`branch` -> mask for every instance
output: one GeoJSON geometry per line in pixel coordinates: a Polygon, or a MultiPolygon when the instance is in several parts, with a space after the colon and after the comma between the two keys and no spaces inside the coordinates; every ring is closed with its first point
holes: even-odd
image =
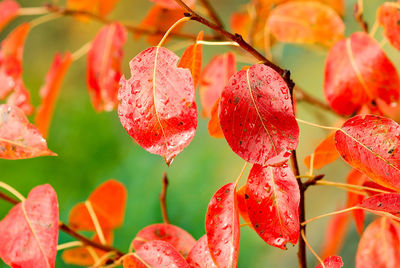
{"type": "Polygon", "coordinates": [[[216,24],[217,25],[222,28],[224,28],[223,22],[222,21],[218,15],[215,9],[213,8],[208,0],[199,0],[207,11],[208,11],[209,15],[216,24]]]}
{"type": "Polygon", "coordinates": [[[305,190],[310,186],[317,184],[318,181],[324,178],[325,175],[323,174],[319,174],[321,175],[317,175],[303,183],[303,186],[305,190]]]}
{"type": "Polygon", "coordinates": [[[170,224],[170,223],[167,211],[166,201],[166,197],[168,184],[168,180],[166,172],[165,172],[162,179],[162,190],[160,195],[159,195],[161,210],[162,216],[164,223],[170,224]]]}
{"type": "MultiPolygon", "coordinates": [[[[95,248],[108,252],[113,251],[116,253],[116,258],[120,258],[122,256],[126,254],[123,252],[111,246],[101,244],[91,240],[82,235],[78,233],[66,224],[61,221],[59,221],[59,230],[60,230],[84,243],[85,245],[94,247],[95,248]]],[[[14,205],[18,204],[20,201],[2,192],[0,192],[0,199],[2,199],[14,205]]]]}
{"type": "Polygon", "coordinates": [[[354,6],[354,17],[357,22],[358,22],[361,27],[361,28],[364,32],[368,33],[368,26],[367,22],[363,19],[363,0],[358,0],[356,4],[354,6]]]}
{"type": "Polygon", "coordinates": [[[335,114],[339,116],[341,116],[331,109],[329,105],[314,97],[309,94],[301,88],[296,85],[294,89],[294,90],[297,94],[296,97],[296,101],[304,101],[317,107],[335,114]]]}

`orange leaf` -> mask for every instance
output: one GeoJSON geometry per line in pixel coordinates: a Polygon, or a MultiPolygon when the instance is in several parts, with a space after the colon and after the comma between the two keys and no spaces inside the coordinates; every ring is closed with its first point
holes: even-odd
{"type": "Polygon", "coordinates": [[[2,104],[4,105],[0,105],[0,158],[7,159],[21,159],[32,158],[42,156],[55,156],[56,154],[49,150],[46,143],[39,130],[34,125],[30,124],[24,113],[20,108],[2,104]]]}
{"type": "Polygon", "coordinates": [[[40,95],[42,99],[42,104],[38,107],[35,119],[35,123],[39,129],[42,133],[44,137],[47,137],[50,124],[53,114],[56,103],[60,90],[63,79],[72,61],[71,53],[67,52],[63,59],[61,54],[57,53],[54,58],[53,62],[47,75],[43,86],[40,90],[40,95]]]}
{"type": "MultiPolygon", "coordinates": [[[[355,169],[352,169],[347,176],[347,183],[349,184],[358,185],[362,186],[368,179],[368,177],[355,169]]],[[[362,234],[364,228],[365,210],[361,210],[357,209],[359,210],[353,210],[352,213],[356,226],[356,228],[359,234],[362,234]]],[[[359,204],[364,200],[364,196],[363,195],[355,194],[357,193],[348,192],[347,195],[347,207],[352,207],[359,204]]]]}
{"type": "Polygon", "coordinates": [[[317,2],[289,2],[278,6],[278,7],[273,10],[267,22],[267,26],[274,37],[280,42],[297,43],[317,43],[326,46],[330,46],[340,39],[344,37],[344,31],[345,27],[343,22],[337,13],[330,7],[324,4],[317,2]]]}
{"type": "MultiPolygon", "coordinates": [[[[175,2],[175,0],[149,0],[153,2],[158,6],[159,6],[163,8],[170,9],[181,9],[180,5],[175,2]]],[[[194,7],[195,1],[196,0],[185,0],[184,3],[190,7],[194,7]]]]}
{"type": "MultiPolygon", "coordinates": [[[[113,229],[122,225],[124,217],[127,195],[125,186],[119,182],[114,180],[108,180],[102,184],[89,196],[88,200],[93,208],[94,214],[95,214],[102,229],[113,229]]],[[[78,203],[71,211],[69,217],[69,222],[72,228],[79,230],[95,231],[96,229],[87,207],[84,203],[78,203]]]]}
{"type": "MultiPolygon", "coordinates": [[[[332,132],[330,135],[323,140],[321,142],[316,148],[313,153],[314,155],[313,164],[313,168],[316,169],[320,169],[326,165],[327,165],[333,162],[339,158],[339,155],[335,147],[335,139],[334,141],[335,132],[332,132]]],[[[305,157],[304,162],[308,169],[312,168],[311,167],[311,159],[312,155],[309,155],[305,157]]]]}
{"type": "Polygon", "coordinates": [[[104,17],[110,13],[114,8],[115,6],[119,1],[120,0],[68,0],[67,3],[67,8],[75,10],[83,11],[96,14],[102,17],[104,17]]]}
{"type": "Polygon", "coordinates": [[[16,1],[12,0],[4,0],[0,2],[0,31],[14,18],[16,17],[20,8],[19,4],[16,1]]]}
{"type": "Polygon", "coordinates": [[[252,228],[251,222],[248,213],[247,206],[245,202],[246,196],[246,185],[243,185],[240,189],[236,191],[238,211],[240,215],[246,223],[248,223],[251,228],[252,228]]]}
{"type": "MultiPolygon", "coordinates": [[[[193,77],[194,85],[194,87],[196,87],[199,79],[202,65],[202,45],[200,44],[195,43],[195,44],[189,46],[184,52],[178,64],[178,67],[184,68],[188,68],[191,72],[193,77]]],[[[202,31],[198,34],[197,38],[197,42],[203,40],[203,31],[202,31]]]]}
{"type": "Polygon", "coordinates": [[[211,111],[211,117],[209,121],[208,126],[209,133],[212,137],[217,138],[224,138],[224,136],[219,120],[219,98],[215,103],[211,111]]]}

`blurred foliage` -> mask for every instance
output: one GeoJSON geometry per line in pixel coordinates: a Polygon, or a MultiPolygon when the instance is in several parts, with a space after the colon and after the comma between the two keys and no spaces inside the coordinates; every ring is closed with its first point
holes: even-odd
{"type": "MultiPolygon", "coordinates": [[[[125,251],[138,231],[147,225],[162,221],[158,197],[161,187],[162,173],[166,171],[170,180],[167,201],[171,222],[187,230],[198,240],[204,233],[204,220],[208,202],[215,191],[224,184],[233,181],[240,172],[243,161],[232,152],[226,142],[208,137],[207,120],[200,118],[197,133],[192,143],[175,160],[171,167],[167,168],[162,158],[148,153],[135,144],[120,124],[116,111],[98,114],[92,108],[86,87],[86,59],[82,58],[73,64],[65,79],[48,138],[48,147],[60,156],[14,161],[0,160],[1,180],[13,186],[25,195],[36,185],[50,183],[58,193],[61,220],[67,222],[69,210],[78,202],[85,200],[93,189],[108,178],[114,178],[122,182],[128,189],[128,201],[124,226],[116,231],[114,245],[125,251]]],[[[69,17],[58,19],[35,28],[29,35],[25,48],[24,61],[24,80],[31,93],[35,105],[39,103],[38,92],[56,51],[74,51],[94,37],[101,24],[95,22],[84,23],[69,17]]],[[[276,61],[292,71],[294,81],[313,95],[322,99],[323,69],[327,50],[317,46],[304,46],[279,44],[273,50],[276,61]]],[[[297,267],[296,247],[283,251],[267,246],[250,228],[244,227],[242,231],[240,250],[239,267],[268,267],[275,264],[281,267],[297,267]]],[[[307,218],[331,211],[345,202],[345,191],[318,186],[306,192],[307,218]]],[[[110,17],[137,25],[152,4],[146,0],[122,0],[110,17]]],[[[302,161],[305,155],[309,154],[320,140],[326,135],[326,131],[302,125],[298,155],[302,172],[306,171],[302,161]]],[[[302,102],[298,107],[298,117],[313,122],[327,125],[336,123],[334,116],[302,102]]],[[[351,232],[341,253],[346,267],[354,267],[354,258],[359,237],[352,225],[351,232]]],[[[230,14],[247,1],[241,0],[219,0],[212,2],[228,26],[230,14]]],[[[125,47],[124,72],[129,78],[128,61],[147,46],[143,38],[137,40],[130,38],[125,47]]],[[[309,241],[317,251],[323,239],[326,219],[309,224],[308,233],[309,241]]],[[[335,164],[321,170],[329,180],[344,181],[349,168],[340,160],[335,164]]],[[[345,18],[347,36],[360,29],[352,17],[354,1],[348,0],[345,18]]],[[[381,0],[365,1],[366,18],[371,26],[375,18],[375,11],[381,0]]],[[[205,63],[216,53],[227,51],[229,47],[204,47],[205,63]]],[[[33,17],[23,17],[15,20],[0,34],[1,41],[10,30],[23,21],[33,17]]],[[[196,33],[202,27],[195,22],[188,22],[183,31],[196,33]]],[[[395,64],[399,67],[399,57],[390,46],[386,44],[385,49],[395,64]]],[[[47,1],[19,1],[23,7],[39,6],[47,1]]],[[[12,207],[0,200],[0,218],[12,207]]],[[[60,244],[73,240],[68,236],[60,232],[60,244]]],[[[55,267],[67,267],[59,256],[55,267]]],[[[168,47],[177,47],[181,41],[169,42],[168,47]]],[[[310,265],[317,263],[310,253],[308,258],[310,265]]],[[[176,50],[180,56],[184,49],[176,50]]],[[[64,1],[54,1],[63,6],[64,1]]],[[[382,37],[378,31],[378,41],[382,37]]]]}

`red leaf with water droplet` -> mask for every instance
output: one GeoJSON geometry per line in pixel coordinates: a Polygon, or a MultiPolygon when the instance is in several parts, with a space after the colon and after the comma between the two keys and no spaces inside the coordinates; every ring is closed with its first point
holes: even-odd
{"type": "Polygon", "coordinates": [[[118,94],[119,82],[121,78],[121,65],[123,57],[123,46],[126,42],[127,34],[125,29],[120,23],[113,23],[102,28],[93,41],[90,49],[88,53],[87,68],[87,81],[93,106],[98,112],[103,111],[110,111],[117,107],[118,101],[117,96],[118,94]]]}
{"type": "Polygon", "coordinates": [[[390,119],[378,116],[370,115],[358,115],[346,121],[343,125],[341,129],[337,131],[335,136],[336,142],[336,147],[342,158],[353,167],[359,170],[376,182],[384,186],[394,189],[400,189],[400,157],[400,127],[397,123],[390,119]]]}
{"type": "Polygon", "coordinates": [[[391,193],[387,194],[381,194],[375,195],[364,200],[362,202],[359,206],[360,207],[379,212],[386,212],[391,214],[398,215],[400,214],[400,194],[398,193],[391,193]]]}
{"type": "Polygon", "coordinates": [[[243,185],[238,191],[237,189],[236,196],[237,194],[238,211],[240,215],[246,223],[247,223],[251,224],[246,203],[246,198],[248,198],[248,196],[246,194],[246,185],[243,185]]]}
{"type": "Polygon", "coordinates": [[[286,164],[279,167],[272,167],[268,166],[254,165],[250,172],[247,182],[247,188],[246,193],[248,197],[246,201],[249,217],[254,228],[260,237],[266,242],[271,245],[285,250],[288,242],[294,245],[297,243],[299,236],[299,213],[300,191],[295,177],[289,166],[286,164]]]}
{"type": "Polygon", "coordinates": [[[203,116],[210,117],[212,109],[215,104],[215,102],[219,99],[224,88],[228,83],[230,78],[235,74],[236,70],[236,61],[234,53],[225,53],[227,54],[215,56],[207,65],[204,69],[201,75],[199,91],[202,108],[202,112],[203,116]]]}
{"type": "Polygon", "coordinates": [[[53,62],[47,75],[43,86],[40,90],[40,95],[42,99],[42,104],[38,107],[35,119],[35,123],[44,136],[47,137],[49,128],[55,107],[57,100],[61,87],[62,82],[67,71],[72,61],[71,53],[67,52],[63,57],[58,53],[54,56],[53,62]]]}
{"type": "MultiPolygon", "coordinates": [[[[200,44],[195,43],[195,44],[190,45],[184,52],[182,56],[178,65],[178,67],[184,68],[188,68],[191,72],[193,79],[194,83],[194,87],[196,87],[199,79],[202,65],[202,45],[200,44]]],[[[202,41],[203,39],[203,31],[202,31],[198,34],[196,42],[197,41],[202,41]]]]}
{"type": "Polygon", "coordinates": [[[136,253],[146,264],[153,268],[177,267],[182,268],[189,268],[190,266],[186,261],[172,245],[167,242],[159,240],[154,240],[146,243],[137,250],[136,253]]]}
{"type": "Polygon", "coordinates": [[[271,68],[262,64],[252,65],[249,69],[239,71],[230,79],[229,83],[225,88],[221,96],[219,113],[220,123],[226,139],[233,151],[248,162],[263,165],[270,165],[282,163],[288,160],[292,150],[296,148],[298,143],[299,130],[298,125],[294,116],[289,90],[285,82],[281,76],[271,68]]]}
{"type": "Polygon", "coordinates": [[[327,100],[332,109],[341,114],[350,115],[358,111],[364,104],[368,104],[375,99],[381,99],[388,104],[398,101],[399,97],[400,81],[395,67],[375,40],[365,33],[359,32],[352,34],[349,38],[338,41],[328,54],[325,66],[324,93],[327,100]]]}
{"type": "Polygon", "coordinates": [[[215,138],[224,138],[224,135],[220,124],[219,117],[219,100],[220,102],[219,98],[214,105],[211,112],[211,117],[208,124],[208,129],[210,136],[214,137],[215,138]]]}
{"type": "Polygon", "coordinates": [[[400,263],[400,242],[394,225],[396,223],[387,218],[378,218],[369,225],[364,232],[359,243],[356,255],[356,268],[392,268],[399,267],[400,263]]]}
{"type": "MultiPolygon", "coordinates": [[[[321,142],[316,148],[313,153],[314,155],[313,164],[313,168],[316,169],[320,169],[326,165],[327,165],[335,161],[339,158],[339,155],[335,147],[335,142],[334,138],[335,134],[333,131],[330,135],[323,140],[321,142]]],[[[311,161],[312,155],[309,155],[305,157],[304,162],[308,169],[312,168],[311,167],[311,161]]]]}
{"type": "Polygon", "coordinates": [[[219,189],[212,198],[208,206],[205,224],[209,250],[213,260],[216,265],[221,268],[228,267],[236,267],[238,262],[239,245],[240,235],[240,229],[239,216],[237,208],[236,191],[236,185],[233,183],[229,183],[219,189]]]}
{"type": "Polygon", "coordinates": [[[4,0],[0,2],[0,31],[13,19],[18,15],[18,12],[20,8],[19,4],[16,1],[12,0],[4,0]]]}
{"type": "MultiPolygon", "coordinates": [[[[169,9],[181,9],[181,6],[174,0],[149,0],[155,3],[157,5],[164,8],[169,9]]],[[[193,7],[196,1],[197,0],[185,0],[184,3],[190,7],[193,7]]]]}
{"type": "Polygon", "coordinates": [[[396,49],[400,50],[400,27],[399,23],[400,19],[400,4],[398,1],[397,3],[391,2],[387,2],[382,4],[379,8],[377,12],[377,19],[379,23],[384,29],[384,35],[389,41],[396,49]]]}
{"type": "Polygon", "coordinates": [[[217,268],[211,256],[208,245],[207,235],[203,235],[197,242],[191,250],[189,254],[186,259],[189,265],[193,268],[217,268]]]}
{"type": "Polygon", "coordinates": [[[42,156],[55,156],[56,154],[49,150],[45,140],[39,130],[32,124],[30,124],[23,111],[17,107],[6,105],[0,105],[0,158],[7,159],[21,159],[32,158],[42,156]]]}
{"type": "MultiPolygon", "coordinates": [[[[350,184],[355,185],[359,185],[361,186],[367,181],[368,177],[364,174],[360,172],[355,169],[353,169],[348,173],[347,178],[347,183],[350,184]]],[[[352,211],[353,218],[355,222],[356,228],[359,234],[362,234],[364,228],[365,212],[366,211],[362,210],[357,209],[352,211]]],[[[357,205],[361,203],[364,199],[364,195],[357,194],[352,192],[347,192],[347,207],[352,207],[357,205]]]]}
{"type": "Polygon", "coordinates": [[[54,267],[57,251],[59,214],[58,207],[58,203],[56,193],[49,184],[34,187],[29,194],[27,199],[13,207],[4,219],[0,223],[0,258],[7,264],[13,267],[38,268],[39,267],[54,267]]]}
{"type": "Polygon", "coordinates": [[[154,224],[146,227],[140,231],[138,233],[132,242],[133,249],[137,250],[146,242],[156,240],[160,240],[168,242],[178,250],[182,256],[186,257],[192,248],[196,244],[196,240],[188,233],[184,230],[176,226],[169,224],[162,223],[158,224],[154,224]]]}
{"type": "MultiPolygon", "coordinates": [[[[324,264],[325,268],[339,268],[343,267],[343,263],[341,257],[339,256],[331,256],[324,259],[324,264]]],[[[318,268],[323,268],[322,263],[315,267],[318,268]]]]}
{"type": "Polygon", "coordinates": [[[197,126],[197,110],[195,100],[195,95],[192,77],[188,69],[177,68],[178,57],[174,53],[163,47],[152,47],[142,52],[133,59],[130,63],[132,77],[127,81],[123,76],[121,79],[121,87],[119,91],[119,97],[120,103],[118,107],[119,117],[122,124],[132,138],[143,148],[149,152],[163,156],[168,166],[177,154],[178,154],[190,143],[194,136],[197,126]]]}
{"type": "MultiPolygon", "coordinates": [[[[124,218],[126,204],[127,194],[125,186],[119,182],[111,179],[103,183],[92,192],[88,199],[98,220],[102,230],[110,230],[122,225],[124,218]]],[[[72,209],[69,216],[69,222],[72,228],[79,230],[97,231],[94,224],[87,207],[84,203],[80,203],[75,206],[72,209]]]]}

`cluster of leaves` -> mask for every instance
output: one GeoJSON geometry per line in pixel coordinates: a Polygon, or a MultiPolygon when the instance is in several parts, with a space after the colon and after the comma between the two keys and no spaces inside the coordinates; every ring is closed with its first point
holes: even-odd
{"type": "MultiPolygon", "coordinates": [[[[187,48],[181,58],[163,45],[168,34],[178,33],[183,12],[180,0],[152,0],[156,3],[139,26],[153,28],[154,32],[148,36],[148,42],[156,45],[141,52],[130,61],[131,78],[127,79],[121,74],[121,65],[127,34],[126,26],[116,21],[105,25],[90,44],[87,55],[87,82],[93,106],[98,112],[117,109],[121,123],[131,137],[145,150],[163,157],[168,165],[191,143],[197,129],[198,115],[195,93],[198,85],[203,117],[209,118],[209,131],[211,136],[225,139],[232,150],[248,164],[253,164],[246,183],[237,190],[240,178],[221,187],[211,198],[205,219],[205,235],[197,241],[190,234],[176,226],[166,223],[147,226],[133,239],[128,254],[112,251],[113,231],[123,223],[127,193],[124,186],[113,180],[107,181],[93,192],[85,202],[76,205],[70,213],[69,224],[75,232],[88,231],[93,232],[92,242],[109,247],[110,251],[80,243],[77,248],[65,250],[62,255],[65,262],[86,266],[104,266],[110,261],[128,267],[236,267],[238,262],[240,234],[240,216],[267,244],[282,249],[289,243],[296,245],[301,235],[304,241],[301,200],[306,187],[297,174],[295,161],[290,167],[289,160],[295,158],[295,151],[299,141],[299,128],[294,111],[293,88],[273,65],[260,63],[237,70],[235,54],[231,52],[215,56],[202,71],[203,32],[199,33],[195,43],[187,48]]],[[[352,210],[358,231],[362,234],[356,257],[357,267],[397,267],[400,263],[399,247],[400,239],[399,219],[400,180],[400,125],[394,121],[400,119],[399,100],[400,82],[397,70],[370,33],[357,32],[344,39],[343,1],[266,1],[256,0],[251,3],[257,14],[250,11],[232,15],[232,28],[253,42],[255,47],[270,48],[275,42],[317,43],[329,48],[325,69],[324,93],[331,110],[344,117],[340,128],[335,128],[305,161],[310,170],[319,169],[340,157],[354,168],[348,175],[347,186],[358,187],[358,192],[349,192],[346,212],[352,210]],[[380,216],[364,230],[365,210],[380,216]]],[[[22,58],[24,43],[32,23],[24,23],[12,31],[2,43],[0,53],[0,99],[6,102],[0,105],[0,157],[6,159],[21,159],[56,154],[48,149],[45,141],[63,78],[68,68],[76,57],[74,53],[57,54],[40,92],[42,102],[36,110],[34,126],[26,118],[35,111],[22,78],[22,58]]],[[[54,267],[60,222],[56,193],[49,184],[33,188],[27,199],[22,199],[0,223],[0,259],[13,267],[54,267]]],[[[400,49],[399,31],[400,3],[383,3],[377,13],[377,23],[383,27],[385,36],[395,48],[400,49]]],[[[82,15],[89,13],[100,18],[106,16],[118,1],[81,1],[69,0],[66,6],[82,15]]],[[[0,5],[0,28],[17,15],[21,7],[12,0],[3,0],[0,5]]],[[[336,250],[330,250],[318,267],[342,267],[343,263],[336,250]]],[[[344,223],[346,218],[334,218],[336,226],[344,223]]],[[[190,12],[196,1],[185,1],[190,12]]],[[[315,176],[309,184],[317,182],[315,176]]]]}

